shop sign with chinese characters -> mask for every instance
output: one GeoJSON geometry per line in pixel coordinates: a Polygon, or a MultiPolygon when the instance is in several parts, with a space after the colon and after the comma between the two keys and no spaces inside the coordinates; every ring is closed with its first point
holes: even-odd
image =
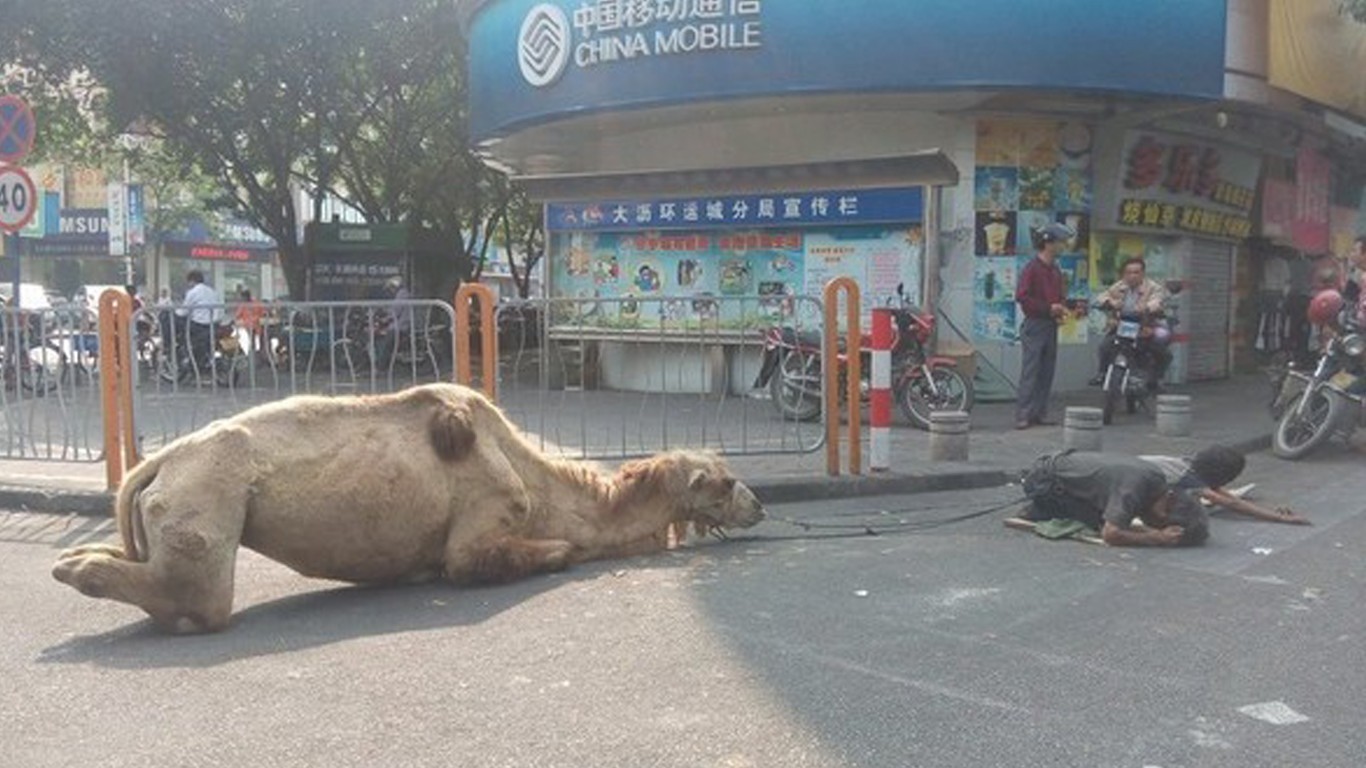
{"type": "Polygon", "coordinates": [[[1252,235],[1251,215],[1261,164],[1261,159],[1253,154],[1179,136],[1149,131],[1127,133],[1121,160],[1114,214],[1114,228],[1234,240],[1240,240],[1252,235]]]}
{"type": "Polygon", "coordinates": [[[920,221],[923,214],[923,191],[918,187],[892,189],[848,190],[664,200],[602,201],[548,205],[547,225],[549,229],[563,231],[581,230],[598,231],[627,230],[704,229],[708,228],[840,225],[920,221]]]}

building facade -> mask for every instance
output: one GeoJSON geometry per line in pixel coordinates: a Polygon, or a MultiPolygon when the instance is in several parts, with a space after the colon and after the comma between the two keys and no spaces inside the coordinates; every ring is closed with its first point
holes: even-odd
{"type": "MultiPolygon", "coordinates": [[[[983,0],[969,4],[911,0],[819,4],[753,0],[484,0],[468,9],[471,134],[489,163],[507,170],[547,206],[549,295],[585,298],[680,297],[680,316],[626,321],[685,324],[709,294],[754,298],[755,316],[730,318],[737,326],[774,321],[774,296],[817,293],[829,276],[852,276],[869,304],[882,303],[899,285],[944,316],[938,344],[1013,378],[1019,369],[1014,279],[1031,253],[1030,229],[1045,221],[1067,221],[1080,233],[1062,260],[1071,299],[1088,299],[1115,279],[1124,258],[1143,256],[1152,276],[1179,284],[1175,380],[1217,379],[1282,344],[1266,331],[1314,258],[1342,253],[1366,220],[1359,212],[1366,167],[1366,27],[1341,15],[1333,0],[1139,0],[1100,4],[1078,0],[983,0]]],[[[1064,326],[1058,385],[1078,386],[1094,372],[1100,317],[1064,326]]]]}

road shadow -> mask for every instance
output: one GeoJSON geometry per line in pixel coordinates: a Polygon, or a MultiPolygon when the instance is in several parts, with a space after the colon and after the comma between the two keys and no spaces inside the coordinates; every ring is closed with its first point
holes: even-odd
{"type": "MultiPolygon", "coordinates": [[[[583,564],[561,573],[541,575],[504,585],[462,588],[439,582],[419,585],[373,586],[342,585],[265,601],[234,612],[232,625],[222,632],[204,635],[176,636],[161,631],[147,618],[98,634],[74,637],[43,649],[35,661],[40,664],[88,664],[115,669],[208,668],[236,661],[320,647],[354,639],[420,631],[456,629],[478,625],[530,599],[573,583],[596,579],[623,568],[668,568],[681,566],[685,559],[668,552],[641,558],[583,564]]],[[[690,554],[689,548],[675,551],[690,554]]]]}

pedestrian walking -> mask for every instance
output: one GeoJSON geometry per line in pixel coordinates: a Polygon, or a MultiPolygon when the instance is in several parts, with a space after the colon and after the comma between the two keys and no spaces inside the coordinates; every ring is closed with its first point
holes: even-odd
{"type": "Polygon", "coordinates": [[[1020,273],[1015,297],[1024,316],[1021,328],[1022,364],[1018,387],[1016,414],[1016,429],[1025,429],[1033,425],[1051,425],[1056,423],[1045,418],[1056,366],[1059,323],[1068,311],[1064,301],[1066,295],[1063,276],[1056,260],[1068,241],[1077,236],[1071,228],[1059,223],[1049,223],[1032,232],[1037,254],[1020,273]]]}

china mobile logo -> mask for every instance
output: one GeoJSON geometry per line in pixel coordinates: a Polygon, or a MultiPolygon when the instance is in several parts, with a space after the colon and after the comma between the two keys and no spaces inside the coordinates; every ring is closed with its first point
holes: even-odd
{"type": "Polygon", "coordinates": [[[541,4],[533,7],[524,20],[520,30],[518,48],[521,73],[528,83],[536,87],[545,87],[555,82],[563,73],[568,63],[571,43],[571,30],[568,19],[560,8],[549,4],[541,4]]]}

